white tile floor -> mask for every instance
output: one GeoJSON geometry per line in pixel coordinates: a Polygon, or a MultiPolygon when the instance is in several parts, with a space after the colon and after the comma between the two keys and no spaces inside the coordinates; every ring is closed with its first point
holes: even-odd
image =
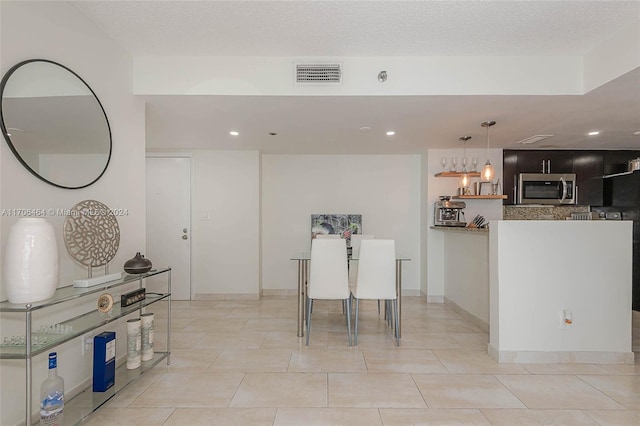
{"type": "MultiPolygon", "coordinates": [[[[339,302],[321,301],[315,303],[309,347],[296,334],[296,299],[263,298],[259,301],[218,301],[174,302],[172,312],[172,347],[171,366],[161,364],[103,407],[88,420],[89,425],[397,425],[407,424],[470,425],[640,425],[640,313],[634,313],[634,349],[638,352],[635,365],[558,364],[549,365],[497,364],[486,353],[488,336],[445,305],[425,303],[421,297],[403,298],[403,339],[400,348],[394,346],[389,331],[377,314],[374,302],[361,306],[359,346],[348,348],[346,329],[339,302]]],[[[156,346],[163,341],[166,326],[162,320],[164,309],[156,308],[156,346]]]]}

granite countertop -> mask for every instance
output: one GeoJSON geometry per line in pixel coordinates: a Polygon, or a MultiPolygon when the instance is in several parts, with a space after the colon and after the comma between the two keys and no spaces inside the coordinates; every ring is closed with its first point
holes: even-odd
{"type": "Polygon", "coordinates": [[[489,228],[478,228],[458,227],[436,226],[431,226],[432,229],[440,230],[445,231],[472,232],[470,233],[487,233],[489,232],[489,228]]]}
{"type": "Polygon", "coordinates": [[[503,220],[564,220],[573,213],[580,213],[589,212],[590,210],[589,206],[572,205],[570,206],[549,206],[527,205],[505,205],[503,208],[503,220]]]}

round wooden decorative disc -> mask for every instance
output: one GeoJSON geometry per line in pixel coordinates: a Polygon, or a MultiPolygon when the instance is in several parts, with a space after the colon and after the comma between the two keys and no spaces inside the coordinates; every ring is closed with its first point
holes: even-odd
{"type": "Polygon", "coordinates": [[[120,237],[120,229],[116,218],[111,209],[104,204],[94,200],[84,200],[73,207],[65,219],[64,226],[64,240],[67,250],[74,260],[85,266],[95,267],[104,265],[113,259],[119,247],[120,237]]]}
{"type": "Polygon", "coordinates": [[[112,295],[108,293],[103,293],[98,299],[97,305],[98,307],[99,312],[104,313],[108,313],[112,309],[114,304],[114,300],[112,295]]]}

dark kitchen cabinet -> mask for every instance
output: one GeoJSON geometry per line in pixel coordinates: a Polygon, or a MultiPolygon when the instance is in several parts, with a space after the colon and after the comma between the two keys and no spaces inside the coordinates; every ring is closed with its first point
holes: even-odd
{"type": "Polygon", "coordinates": [[[518,152],[517,167],[519,173],[572,173],[573,161],[572,151],[525,150],[518,152]]]}
{"type": "Polygon", "coordinates": [[[517,174],[522,173],[543,173],[544,167],[544,173],[576,173],[578,192],[578,203],[586,205],[603,205],[603,187],[602,183],[603,167],[603,151],[550,150],[503,150],[503,166],[504,194],[508,196],[504,204],[516,204],[517,174]]]}
{"type": "Polygon", "coordinates": [[[576,182],[578,193],[577,204],[584,205],[603,206],[603,184],[602,177],[604,173],[604,157],[602,151],[573,151],[573,169],[572,173],[576,173],[576,182]]]}
{"type": "Polygon", "coordinates": [[[518,169],[517,165],[518,159],[518,155],[517,151],[509,151],[505,150],[503,153],[503,194],[507,196],[503,203],[506,205],[516,204],[516,195],[517,177],[518,169]]]}
{"type": "Polygon", "coordinates": [[[625,172],[628,170],[628,161],[640,156],[640,151],[635,150],[618,150],[614,151],[604,151],[604,175],[607,175],[625,172]]]}
{"type": "Polygon", "coordinates": [[[608,179],[602,179],[603,175],[607,175],[626,172],[629,160],[640,157],[640,150],[520,150],[503,150],[503,166],[504,194],[508,196],[504,204],[516,204],[515,190],[517,186],[517,173],[542,173],[543,160],[546,173],[550,166],[550,173],[576,173],[578,192],[578,204],[596,206],[610,206],[609,196],[611,183],[608,179]]]}
{"type": "MultiPolygon", "coordinates": [[[[633,290],[632,288],[633,300],[632,305],[634,310],[640,311],[640,172],[636,171],[632,173],[623,173],[616,170],[611,170],[621,174],[603,179],[604,183],[604,206],[594,209],[602,213],[613,212],[619,213],[623,220],[633,220],[633,244],[632,248],[633,264],[632,272],[633,290]]],[[[640,151],[627,151],[619,157],[616,157],[615,151],[609,151],[605,153],[605,158],[609,156],[609,167],[613,167],[622,161],[626,162],[630,159],[640,157],[640,151]],[[631,157],[627,157],[628,154],[632,154],[631,157]]]]}

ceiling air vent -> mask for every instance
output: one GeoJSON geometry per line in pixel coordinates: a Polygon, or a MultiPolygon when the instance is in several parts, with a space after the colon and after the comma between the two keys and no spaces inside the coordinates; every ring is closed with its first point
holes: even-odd
{"type": "Polygon", "coordinates": [[[522,144],[524,145],[529,144],[533,144],[550,137],[553,137],[555,135],[535,135],[530,137],[523,140],[517,142],[518,144],[522,144]]]}
{"type": "Polygon", "coordinates": [[[297,85],[318,84],[342,84],[342,72],[340,63],[295,63],[296,83],[297,85]]]}

